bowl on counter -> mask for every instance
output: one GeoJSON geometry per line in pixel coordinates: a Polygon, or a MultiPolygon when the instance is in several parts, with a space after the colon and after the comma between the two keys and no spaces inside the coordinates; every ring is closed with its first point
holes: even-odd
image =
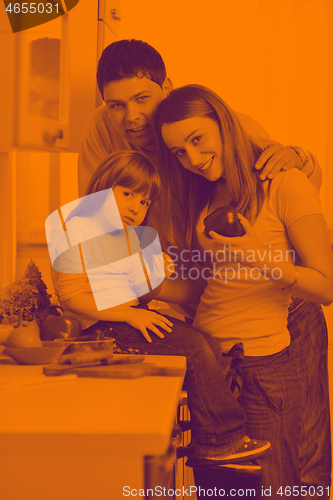
{"type": "Polygon", "coordinates": [[[4,353],[7,354],[18,363],[28,365],[43,365],[52,363],[56,361],[59,356],[63,353],[67,346],[67,344],[53,341],[42,341],[42,347],[36,347],[38,348],[30,347],[6,347],[4,353]]]}
{"type": "Polygon", "coordinates": [[[5,345],[6,343],[7,338],[13,330],[13,325],[6,325],[0,324],[0,345],[5,345]]]}

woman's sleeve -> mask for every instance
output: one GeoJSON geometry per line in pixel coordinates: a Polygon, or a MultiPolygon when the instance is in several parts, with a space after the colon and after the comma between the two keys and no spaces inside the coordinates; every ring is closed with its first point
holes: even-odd
{"type": "Polygon", "coordinates": [[[280,220],[284,223],[287,228],[294,222],[302,217],[309,215],[323,214],[319,194],[318,192],[303,173],[297,169],[292,169],[286,172],[281,172],[273,179],[271,187],[271,197],[276,212],[280,220]]]}

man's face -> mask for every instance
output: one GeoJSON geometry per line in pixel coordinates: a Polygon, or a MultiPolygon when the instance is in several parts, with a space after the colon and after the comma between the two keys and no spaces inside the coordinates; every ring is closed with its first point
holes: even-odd
{"type": "Polygon", "coordinates": [[[171,85],[167,78],[162,88],[156,83],[146,77],[139,78],[134,77],[110,82],[104,88],[104,98],[108,111],[108,115],[118,133],[133,146],[150,151],[156,151],[156,146],[154,132],[154,116],[159,103],[170,93],[171,85]]]}

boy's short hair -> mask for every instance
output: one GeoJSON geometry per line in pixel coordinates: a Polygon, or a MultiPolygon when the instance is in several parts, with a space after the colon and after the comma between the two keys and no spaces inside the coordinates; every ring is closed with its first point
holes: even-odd
{"type": "Polygon", "coordinates": [[[97,71],[97,83],[103,98],[104,87],[112,81],[121,80],[125,78],[144,77],[148,78],[162,87],[164,81],[166,77],[166,70],[164,62],[161,56],[155,49],[145,42],[133,39],[131,40],[122,40],[114,42],[105,48],[99,60],[97,71]]]}

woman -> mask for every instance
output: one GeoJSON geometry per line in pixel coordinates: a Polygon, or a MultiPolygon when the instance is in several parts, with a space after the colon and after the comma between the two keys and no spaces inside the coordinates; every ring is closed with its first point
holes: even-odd
{"type": "MultiPolygon", "coordinates": [[[[207,255],[212,257],[210,278],[203,292],[194,322],[195,326],[215,336],[220,342],[223,350],[227,350],[237,342],[243,342],[245,357],[239,368],[243,381],[243,392],[238,400],[247,415],[247,433],[268,436],[274,451],[261,459],[263,486],[272,488],[272,496],[279,498],[279,488],[300,486],[298,458],[298,439],[301,414],[301,384],[296,361],[289,351],[290,337],[287,327],[287,319],[291,293],[303,299],[328,305],[333,300],[333,262],[326,227],[317,193],[302,173],[294,169],[277,175],[275,179],[261,183],[252,166],[262,152],[253,145],[243,131],[231,109],[216,95],[203,87],[190,85],[173,91],[160,105],[156,117],[156,122],[161,166],[167,183],[171,184],[181,167],[183,174],[183,199],[186,245],[191,251],[201,249],[203,262],[207,262],[207,255]],[[226,238],[212,231],[206,237],[204,219],[219,207],[231,205],[236,208],[246,234],[242,237],[226,238]]],[[[194,285],[190,280],[177,282],[177,293],[169,294],[167,288],[159,296],[160,300],[191,302],[194,285]]],[[[166,218],[164,222],[170,241],[174,241],[173,221],[166,218]]],[[[170,213],[166,194],[166,213],[170,213]]]]}
{"type": "Polygon", "coordinates": [[[92,176],[87,194],[80,203],[65,219],[66,239],[61,228],[59,237],[47,238],[52,247],[50,253],[53,257],[52,280],[61,304],[66,312],[79,318],[83,325],[83,335],[87,335],[98,329],[106,331],[112,330],[112,338],[128,347],[157,355],[178,355],[187,357],[187,369],[185,381],[194,434],[197,438],[194,454],[207,462],[225,464],[252,459],[265,453],[270,447],[269,442],[250,439],[245,435],[245,416],[225,381],[220,346],[209,334],[205,334],[174,318],[169,318],[150,310],[137,300],[147,288],[146,277],[152,278],[149,270],[144,274],[139,254],[141,250],[138,238],[138,227],[144,220],[151,204],[160,194],[160,180],[155,168],[144,155],[136,151],[119,151],[106,157],[92,176]],[[73,246],[68,249],[68,240],[73,246]]]}

